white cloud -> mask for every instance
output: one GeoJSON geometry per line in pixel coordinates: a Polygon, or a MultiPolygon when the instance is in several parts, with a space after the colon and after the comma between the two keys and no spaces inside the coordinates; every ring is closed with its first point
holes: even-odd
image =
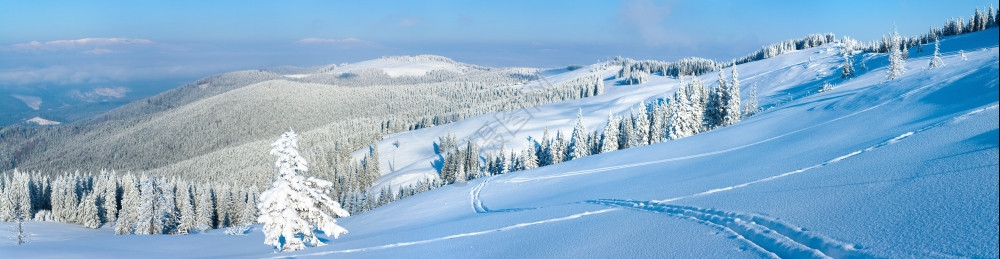
{"type": "Polygon", "coordinates": [[[356,38],[350,37],[351,38],[339,39],[335,39],[313,38],[305,38],[295,42],[297,43],[304,44],[367,44],[372,42],[361,40],[356,38]]]}
{"type": "Polygon", "coordinates": [[[4,49],[19,51],[44,51],[67,50],[83,48],[94,48],[93,54],[100,52],[107,53],[111,50],[97,48],[101,46],[118,46],[141,45],[148,45],[156,43],[148,39],[121,38],[87,38],[71,40],[59,40],[43,42],[35,41],[24,43],[13,44],[5,47],[4,49]]]}
{"type": "Polygon", "coordinates": [[[306,38],[296,41],[297,44],[319,46],[340,48],[344,49],[357,48],[362,48],[381,47],[378,43],[370,41],[363,40],[351,37],[343,39],[310,38],[306,38]]]}
{"type": "Polygon", "coordinates": [[[97,48],[90,50],[82,52],[85,54],[99,55],[111,53],[113,52],[112,50],[101,48],[97,48]]]}
{"type": "Polygon", "coordinates": [[[421,24],[421,20],[417,18],[407,17],[408,18],[403,18],[399,23],[398,25],[401,27],[411,27],[419,24],[420,22],[421,24]]]}
{"type": "Polygon", "coordinates": [[[129,78],[129,74],[122,67],[111,67],[99,65],[82,65],[72,66],[57,65],[40,68],[27,68],[6,70],[0,68],[0,83],[16,85],[24,85],[40,83],[68,84],[91,83],[105,83],[111,81],[121,80],[129,78]]]}
{"type": "Polygon", "coordinates": [[[654,2],[650,0],[635,0],[626,2],[624,7],[619,14],[621,21],[627,25],[629,29],[634,29],[646,44],[653,45],[657,45],[669,43],[688,43],[684,36],[672,32],[676,31],[665,26],[665,21],[672,9],[664,2],[654,2]]]}

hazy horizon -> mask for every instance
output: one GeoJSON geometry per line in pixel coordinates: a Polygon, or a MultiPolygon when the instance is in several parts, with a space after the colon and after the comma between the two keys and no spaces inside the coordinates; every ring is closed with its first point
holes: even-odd
{"type": "Polygon", "coordinates": [[[744,2],[710,1],[638,1],[620,1],[467,3],[454,1],[344,3],[316,1],[270,2],[149,2],[107,1],[89,2],[59,1],[7,2],[0,4],[0,89],[32,92],[84,86],[99,87],[142,87],[133,83],[143,81],[182,82],[229,71],[285,66],[303,67],[361,61],[385,56],[429,54],[445,56],[457,61],[486,66],[558,67],[593,63],[613,56],[669,61],[694,56],[726,61],[747,54],[763,45],[817,33],[833,33],[865,41],[877,40],[896,26],[902,35],[924,34],[930,26],[940,26],[947,18],[967,16],[973,9],[991,5],[991,1],[903,1],[804,3],[793,1],[744,2]],[[779,13],[786,19],[772,19],[779,13]],[[850,17],[865,17],[864,21],[850,17]]]}

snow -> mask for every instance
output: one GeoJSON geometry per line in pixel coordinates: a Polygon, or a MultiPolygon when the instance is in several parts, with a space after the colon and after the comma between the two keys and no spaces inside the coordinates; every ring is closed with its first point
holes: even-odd
{"type": "MultiPolygon", "coordinates": [[[[334,256],[390,258],[442,255],[449,257],[666,257],[692,258],[827,257],[999,257],[1000,191],[998,185],[1000,128],[997,28],[941,40],[943,67],[923,71],[933,54],[911,52],[904,75],[886,82],[887,54],[866,55],[863,61],[869,70],[859,69],[855,78],[839,79],[842,60],[832,44],[738,66],[745,97],[751,84],[757,83],[764,112],[724,128],[673,141],[580,158],[574,161],[446,186],[336,221],[351,232],[322,246],[289,253],[274,253],[256,224],[247,236],[226,236],[222,230],[183,236],[114,236],[110,227],[94,230],[59,223],[27,222],[26,230],[34,234],[27,244],[19,246],[0,240],[0,258],[145,257],[315,257],[334,256]],[[826,81],[839,86],[817,94],[826,81]],[[963,50],[968,60],[963,60],[958,51],[963,50]]],[[[588,130],[601,129],[609,113],[622,113],[640,102],[662,97],[677,89],[677,80],[654,76],[645,85],[609,86],[605,95],[532,108],[531,119],[506,139],[506,148],[523,148],[527,136],[540,137],[543,129],[570,131],[580,110],[588,130]]],[[[391,135],[379,144],[383,173],[380,184],[402,184],[418,176],[432,176],[432,142],[449,131],[466,138],[498,114],[488,114],[449,124],[391,135]],[[391,146],[398,139],[400,148],[391,146]]],[[[10,236],[10,223],[1,223],[0,236],[10,236]]],[[[701,78],[712,86],[715,72],[701,78]]],[[[492,143],[483,149],[495,150],[501,143],[492,143]]]]}
{"type": "Polygon", "coordinates": [[[379,69],[391,77],[410,76],[422,76],[432,71],[443,70],[441,71],[463,72],[464,67],[458,63],[435,56],[418,56],[414,57],[391,57],[354,63],[339,67],[330,72],[335,74],[348,73],[355,70],[368,69],[379,69]]]}
{"type": "Polygon", "coordinates": [[[61,124],[60,122],[56,121],[48,120],[37,116],[33,118],[26,121],[26,123],[34,123],[38,125],[56,125],[61,124]]]}
{"type": "Polygon", "coordinates": [[[304,78],[310,76],[307,74],[287,74],[282,76],[289,78],[298,79],[304,78]]]}
{"type": "Polygon", "coordinates": [[[30,108],[34,110],[39,110],[42,103],[42,101],[40,97],[34,96],[28,96],[16,94],[11,94],[11,96],[23,102],[30,108]]]}
{"type": "MultiPolygon", "coordinates": [[[[541,138],[545,129],[554,137],[559,129],[568,137],[575,125],[577,111],[582,112],[584,125],[588,130],[602,130],[607,123],[608,114],[625,115],[642,103],[647,103],[670,96],[683,83],[691,82],[692,78],[685,78],[682,82],[676,79],[653,75],[647,83],[640,85],[617,85],[615,79],[604,81],[606,88],[605,93],[599,96],[511,111],[486,114],[449,124],[385,136],[377,145],[380,152],[379,167],[383,176],[376,180],[375,191],[387,186],[397,187],[413,184],[422,179],[436,177],[437,173],[434,162],[440,158],[434,151],[434,142],[438,142],[438,137],[453,133],[463,143],[467,140],[476,140],[482,155],[498,152],[502,143],[506,149],[520,151],[529,145],[528,137],[541,138]],[[487,140],[478,133],[485,125],[501,132],[502,141],[487,140]],[[396,146],[396,141],[402,144],[396,146]]],[[[758,84],[758,98],[762,107],[788,101],[789,97],[796,98],[818,91],[824,82],[831,80],[840,80],[839,73],[842,58],[837,51],[827,46],[794,52],[762,61],[741,65],[737,68],[742,86],[742,100],[748,99],[751,84],[758,84]]],[[[526,89],[556,85],[595,74],[604,79],[610,79],[621,67],[599,63],[571,71],[564,69],[549,70],[541,72],[542,79],[520,86],[526,89]]],[[[698,77],[709,87],[715,87],[718,73],[709,73],[698,77]]],[[[367,153],[367,147],[353,153],[358,160],[367,153]]]]}

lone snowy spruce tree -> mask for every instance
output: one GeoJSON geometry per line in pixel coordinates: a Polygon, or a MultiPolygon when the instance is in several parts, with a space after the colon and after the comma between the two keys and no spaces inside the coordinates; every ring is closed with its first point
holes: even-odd
{"type": "Polygon", "coordinates": [[[332,182],[311,177],[307,178],[297,173],[307,171],[307,163],[299,154],[297,150],[298,136],[293,130],[283,134],[277,141],[272,144],[271,154],[277,157],[276,166],[278,174],[270,189],[260,194],[260,203],[256,205],[259,211],[258,223],[264,224],[265,244],[271,245],[280,251],[294,251],[304,249],[306,244],[314,246],[325,245],[315,235],[314,230],[319,229],[328,236],[333,235],[335,239],[341,234],[347,233],[347,230],[336,224],[336,220],[328,212],[332,213],[339,217],[346,217],[350,214],[341,207],[339,203],[328,196],[332,182]]]}
{"type": "Polygon", "coordinates": [[[943,60],[940,58],[939,41],[936,37],[935,39],[934,46],[935,46],[933,56],[929,63],[928,68],[928,69],[932,69],[940,67],[944,65],[943,60]]]}
{"type": "Polygon", "coordinates": [[[889,58],[890,64],[889,68],[887,72],[887,80],[892,80],[904,74],[906,70],[904,66],[905,61],[902,52],[900,48],[902,44],[902,39],[899,35],[894,28],[893,34],[889,40],[889,58]]]}

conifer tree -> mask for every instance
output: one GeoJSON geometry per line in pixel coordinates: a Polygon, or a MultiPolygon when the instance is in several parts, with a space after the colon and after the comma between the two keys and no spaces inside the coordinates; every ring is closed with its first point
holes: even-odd
{"type": "Polygon", "coordinates": [[[195,207],[195,224],[194,229],[200,231],[204,231],[212,229],[215,207],[212,201],[212,191],[206,183],[201,185],[197,186],[197,196],[194,201],[195,207]]]}
{"type": "Polygon", "coordinates": [[[935,42],[934,40],[935,46],[933,56],[929,63],[928,68],[928,69],[932,69],[940,67],[944,65],[943,61],[940,57],[939,42],[939,40],[935,38],[935,42]]]}
{"type": "Polygon", "coordinates": [[[724,83],[718,86],[717,86],[710,91],[708,100],[705,111],[704,120],[704,128],[711,129],[722,126],[725,114],[725,105],[726,91],[722,88],[726,85],[724,83]]]}
{"type": "Polygon", "coordinates": [[[665,141],[667,136],[666,132],[666,128],[668,113],[668,109],[664,103],[660,103],[653,108],[650,132],[650,144],[653,144],[665,141]]]}
{"type": "Polygon", "coordinates": [[[177,193],[175,197],[175,202],[179,211],[179,217],[177,231],[183,235],[189,233],[197,227],[196,216],[192,196],[192,187],[189,183],[183,183],[178,184],[177,193]]]}
{"type": "Polygon", "coordinates": [[[566,159],[567,161],[580,158],[589,155],[589,148],[587,144],[586,136],[588,133],[582,121],[582,110],[579,110],[578,113],[576,126],[574,127],[569,145],[569,154],[566,159]]]}
{"type": "Polygon", "coordinates": [[[545,166],[553,164],[552,162],[553,158],[551,151],[552,151],[552,140],[547,126],[543,131],[543,135],[540,143],[539,144],[540,149],[538,151],[539,166],[545,166]]]}
{"type": "Polygon", "coordinates": [[[901,42],[901,38],[898,34],[894,28],[893,34],[890,38],[888,45],[889,45],[889,58],[890,64],[889,68],[887,72],[887,80],[892,80],[901,76],[905,73],[905,69],[904,65],[905,61],[902,55],[902,51],[900,49],[901,42]]]}
{"type": "Polygon", "coordinates": [[[528,170],[539,167],[538,160],[536,156],[535,146],[530,144],[527,148],[523,150],[521,157],[522,164],[524,170],[528,170]]]}
{"type": "Polygon", "coordinates": [[[138,219],[138,209],[141,203],[139,190],[134,175],[130,174],[126,174],[121,179],[121,186],[123,190],[121,207],[118,218],[115,224],[115,231],[117,235],[132,234],[138,219]]]}
{"type": "Polygon", "coordinates": [[[550,150],[552,157],[551,164],[556,164],[560,163],[564,161],[566,148],[564,146],[566,141],[564,139],[562,131],[558,130],[555,138],[550,148],[550,150]]]}
{"type": "Polygon", "coordinates": [[[852,59],[849,55],[845,54],[844,57],[843,55],[844,59],[841,78],[846,78],[853,77],[855,71],[853,67],[852,59]]]}
{"type": "Polygon", "coordinates": [[[244,205],[240,214],[240,220],[239,225],[250,225],[256,222],[257,215],[257,211],[256,207],[257,201],[255,192],[251,191],[246,193],[244,205]]]}
{"type": "Polygon", "coordinates": [[[99,210],[97,204],[97,198],[98,194],[94,192],[91,192],[83,196],[80,203],[77,207],[77,212],[76,212],[79,216],[79,223],[85,227],[90,228],[96,228],[100,227],[101,223],[99,210]]]}
{"type": "Polygon", "coordinates": [[[118,188],[118,182],[116,174],[113,172],[102,172],[100,179],[102,180],[101,189],[99,194],[100,203],[102,206],[101,210],[102,212],[102,218],[104,222],[112,223],[117,220],[118,204],[117,192],[118,188]]]}
{"type": "Polygon", "coordinates": [[[635,131],[631,146],[643,146],[649,144],[649,127],[650,129],[649,115],[647,111],[645,103],[640,103],[639,110],[634,116],[634,121],[633,126],[635,131]]]}
{"type": "Polygon", "coordinates": [[[760,108],[759,109],[757,98],[757,85],[755,82],[751,87],[749,93],[749,97],[748,101],[744,103],[743,113],[744,111],[744,117],[748,117],[758,112],[760,108]]]}
{"type": "Polygon", "coordinates": [[[618,138],[619,134],[618,127],[619,123],[617,118],[612,116],[612,115],[609,111],[608,122],[602,133],[601,148],[601,153],[611,152],[617,150],[619,145],[618,138]]]}
{"type": "Polygon", "coordinates": [[[140,201],[135,230],[135,234],[161,234],[170,229],[173,222],[173,212],[176,208],[173,202],[172,191],[167,183],[163,183],[156,178],[149,178],[142,181],[140,185],[140,201]]]}
{"type": "Polygon", "coordinates": [[[741,95],[740,82],[738,78],[737,66],[734,64],[731,68],[731,80],[725,89],[724,107],[722,126],[728,126],[736,123],[742,118],[741,109],[741,100],[740,93],[741,95]]]}
{"type": "Polygon", "coordinates": [[[463,157],[464,163],[463,167],[467,175],[466,178],[467,179],[471,178],[468,176],[478,177],[480,174],[480,166],[479,149],[477,145],[473,141],[469,141],[466,145],[465,149],[463,153],[464,159],[463,157]]]}
{"type": "Polygon", "coordinates": [[[336,237],[348,231],[336,224],[335,218],[326,212],[331,212],[340,217],[346,217],[350,214],[341,207],[339,203],[328,196],[329,188],[333,186],[331,182],[311,177],[307,178],[298,174],[308,170],[306,160],[299,155],[298,148],[298,136],[293,130],[283,134],[272,146],[271,154],[277,157],[275,164],[277,171],[276,179],[270,188],[262,193],[258,207],[259,212],[258,222],[264,224],[265,244],[271,245],[281,251],[292,251],[304,249],[306,244],[313,245],[324,245],[315,235],[314,230],[318,229],[329,235],[336,237]]]}
{"type": "Polygon", "coordinates": [[[635,132],[634,129],[632,117],[631,115],[627,115],[619,120],[619,132],[618,141],[619,143],[618,150],[626,149],[631,148],[632,141],[631,141],[634,137],[635,132]]]}

